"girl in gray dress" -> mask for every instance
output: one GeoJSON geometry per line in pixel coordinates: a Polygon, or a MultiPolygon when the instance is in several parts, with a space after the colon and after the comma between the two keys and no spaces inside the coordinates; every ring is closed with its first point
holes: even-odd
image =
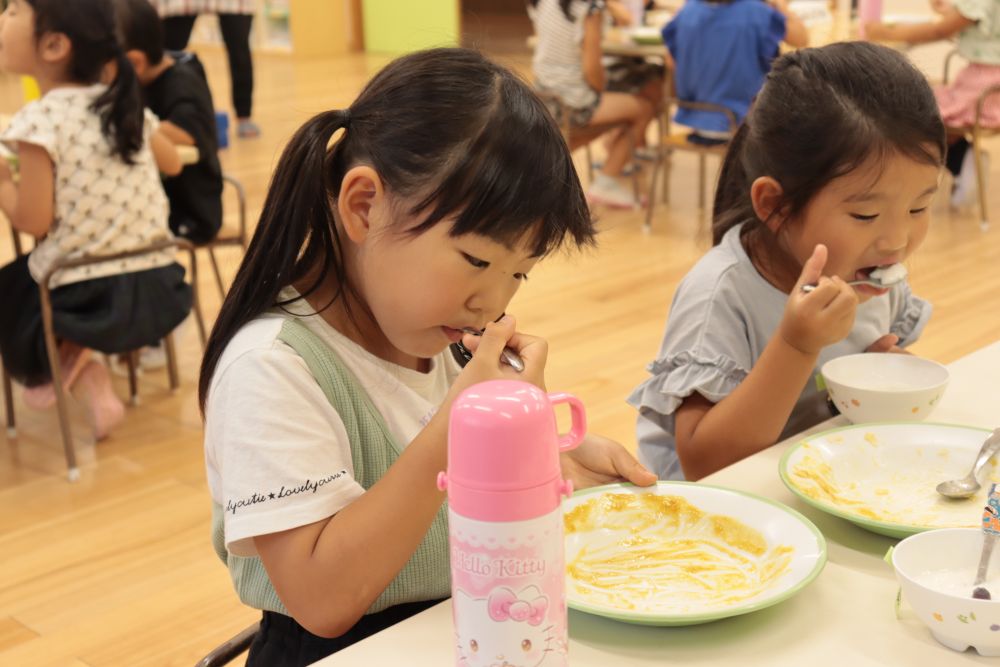
{"type": "Polygon", "coordinates": [[[648,368],[652,375],[628,399],[638,410],[639,457],[663,478],[697,479],[748,456],[830,416],[825,397],[812,380],[825,361],[848,353],[897,351],[916,340],[930,316],[931,305],[913,295],[905,281],[885,290],[846,284],[880,267],[905,261],[924,239],[945,153],[944,129],[932,91],[923,77],[900,53],[860,41],[789,53],[777,60],[758,98],[733,141],[724,162],[714,208],[713,247],[684,278],[676,292],[660,353],[648,368]],[[804,284],[817,285],[810,293],[801,289],[804,284]]]}

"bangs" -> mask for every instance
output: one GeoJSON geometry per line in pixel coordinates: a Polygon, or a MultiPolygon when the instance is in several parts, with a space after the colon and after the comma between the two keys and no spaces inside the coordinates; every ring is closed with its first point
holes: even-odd
{"type": "Polygon", "coordinates": [[[478,132],[451,160],[438,184],[411,209],[411,213],[430,212],[412,232],[420,233],[447,218],[455,217],[450,235],[478,234],[511,248],[528,237],[534,256],[546,256],[570,240],[576,248],[592,244],[595,236],[593,220],[567,146],[549,112],[535,95],[520,82],[502,78],[498,82],[494,105],[485,115],[486,120],[478,132]]]}

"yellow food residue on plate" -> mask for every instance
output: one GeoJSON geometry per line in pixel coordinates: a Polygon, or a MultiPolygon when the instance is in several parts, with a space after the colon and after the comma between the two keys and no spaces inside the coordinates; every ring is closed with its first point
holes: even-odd
{"type": "MultiPolygon", "coordinates": [[[[914,459],[913,465],[899,465],[890,457],[884,460],[876,456],[866,469],[849,463],[839,463],[836,470],[821,452],[805,443],[802,457],[788,469],[789,479],[799,492],[825,506],[829,506],[859,517],[879,522],[926,527],[943,527],[976,526],[979,514],[972,508],[981,504],[985,491],[966,501],[950,501],[942,498],[935,490],[937,482],[952,475],[934,465],[916,465],[924,456],[923,448],[913,448],[910,454],[914,459]]],[[[934,456],[928,456],[929,463],[945,465],[950,457],[937,449],[934,456]]]]}
{"type": "Polygon", "coordinates": [[[878,440],[874,433],[869,433],[864,434],[864,440],[870,444],[874,446],[878,446],[878,440]]]}
{"type": "Polygon", "coordinates": [[[575,535],[584,541],[575,553],[568,554],[567,570],[573,592],[588,602],[625,610],[636,610],[666,614],[726,607],[756,596],[777,581],[788,571],[794,549],[785,545],[770,545],[762,533],[733,517],[703,511],[683,497],[650,493],[606,493],[580,504],[564,516],[567,537],[575,535]]]}

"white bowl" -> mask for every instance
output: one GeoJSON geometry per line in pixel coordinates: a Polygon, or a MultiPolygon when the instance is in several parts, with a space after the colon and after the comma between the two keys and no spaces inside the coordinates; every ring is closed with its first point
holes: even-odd
{"type": "Polygon", "coordinates": [[[908,354],[884,353],[863,353],[836,358],[824,364],[821,371],[830,396],[839,411],[853,423],[864,423],[886,421],[921,421],[929,415],[942,395],[949,379],[949,370],[939,363],[908,354]]]}
{"type": "MultiPolygon", "coordinates": [[[[905,599],[938,642],[956,651],[963,651],[972,646],[980,655],[991,657],[1000,656],[1000,601],[975,599],[971,595],[982,543],[982,530],[977,528],[953,528],[929,531],[910,536],[899,543],[892,552],[892,562],[905,599]]],[[[987,578],[986,586],[994,596],[1000,598],[1000,574],[995,552],[991,562],[993,574],[987,578]]]]}

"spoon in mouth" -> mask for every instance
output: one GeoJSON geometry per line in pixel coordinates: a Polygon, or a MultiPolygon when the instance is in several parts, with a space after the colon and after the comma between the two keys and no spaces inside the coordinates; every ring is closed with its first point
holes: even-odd
{"type": "MultiPolygon", "coordinates": [[[[523,372],[525,367],[523,361],[517,353],[509,347],[505,347],[502,352],[501,357],[502,361],[518,372],[523,372]]],[[[481,336],[483,331],[469,327],[462,327],[461,332],[477,336],[481,336]]]]}
{"type": "MultiPolygon", "coordinates": [[[[887,288],[903,281],[907,276],[907,269],[901,264],[898,263],[887,266],[874,269],[866,279],[853,280],[846,283],[850,286],[861,285],[869,285],[878,288],[887,288]]],[[[818,286],[814,284],[807,284],[802,286],[802,291],[808,293],[814,290],[818,286]]]]}

